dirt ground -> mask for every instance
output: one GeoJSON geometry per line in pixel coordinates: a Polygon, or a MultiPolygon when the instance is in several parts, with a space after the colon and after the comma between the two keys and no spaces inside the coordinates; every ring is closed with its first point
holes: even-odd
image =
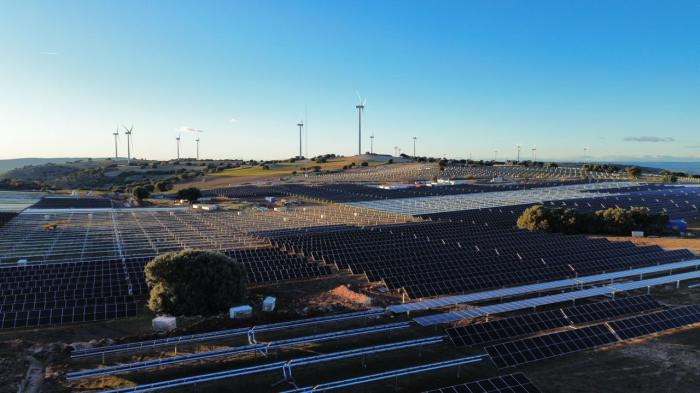
{"type": "Polygon", "coordinates": [[[628,241],[638,245],[658,245],[658,246],[668,250],[679,249],[688,249],[692,251],[696,254],[700,255],[700,238],[683,238],[661,237],[631,238],[633,237],[619,237],[611,236],[606,239],[613,241],[628,241]]]}

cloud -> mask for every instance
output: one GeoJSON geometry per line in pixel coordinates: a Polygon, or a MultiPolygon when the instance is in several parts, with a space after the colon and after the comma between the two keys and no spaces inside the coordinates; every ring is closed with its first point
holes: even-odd
{"type": "Polygon", "coordinates": [[[239,120],[235,118],[231,118],[230,121],[232,123],[237,123],[238,121],[239,120]]]}
{"type": "Polygon", "coordinates": [[[41,55],[52,56],[56,56],[60,54],[59,52],[51,51],[44,51],[40,52],[41,55]]]}
{"type": "Polygon", "coordinates": [[[685,146],[685,148],[692,149],[700,149],[700,145],[687,145],[689,146],[685,146]]]}
{"type": "Polygon", "coordinates": [[[675,139],[670,137],[666,137],[646,136],[639,136],[637,137],[626,137],[622,140],[629,142],[649,142],[656,143],[667,142],[671,142],[675,141],[675,139]]]}
{"type": "Polygon", "coordinates": [[[191,127],[181,127],[179,130],[179,131],[184,132],[196,133],[200,133],[204,131],[203,130],[191,127]]]}

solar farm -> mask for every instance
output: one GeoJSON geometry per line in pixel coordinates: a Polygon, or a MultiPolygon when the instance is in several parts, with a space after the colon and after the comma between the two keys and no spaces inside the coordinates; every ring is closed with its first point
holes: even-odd
{"type": "MultiPolygon", "coordinates": [[[[210,188],[202,192],[211,201],[244,203],[255,208],[203,210],[190,205],[162,204],[152,207],[121,207],[108,198],[36,196],[16,211],[0,213],[0,332],[5,338],[45,332],[47,344],[68,335],[55,376],[55,391],[103,392],[203,392],[236,391],[253,392],[388,391],[445,393],[468,392],[519,392],[652,391],[634,384],[635,376],[608,375],[611,363],[628,361],[642,370],[654,357],[631,358],[643,347],[686,344],[689,353],[698,353],[699,305],[700,257],[691,250],[608,240],[604,237],[518,230],[515,222],[525,209],[535,204],[589,211],[618,207],[641,207],[692,223],[699,221],[700,191],[699,187],[638,182],[603,173],[583,177],[579,168],[447,167],[442,175],[435,165],[409,164],[365,168],[334,174],[315,174],[289,182],[210,188]],[[250,320],[178,318],[178,330],[154,333],[149,326],[154,315],[146,308],[149,291],[143,267],[159,254],[189,249],[218,251],[235,259],[244,267],[254,307],[262,296],[276,296],[280,309],[264,315],[256,310],[250,320]],[[298,312],[310,292],[339,287],[367,300],[347,307],[298,312]],[[436,174],[469,181],[431,183],[436,174]],[[587,374],[599,376],[586,385],[587,374]]],[[[690,392],[700,381],[700,376],[690,371],[676,374],[675,391],[690,392]]],[[[636,377],[636,383],[649,386],[651,373],[636,377]]]]}

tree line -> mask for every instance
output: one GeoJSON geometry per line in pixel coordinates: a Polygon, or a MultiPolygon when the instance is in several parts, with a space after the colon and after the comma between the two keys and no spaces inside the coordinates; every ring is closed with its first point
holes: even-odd
{"type": "Polygon", "coordinates": [[[517,220],[517,227],[531,231],[540,231],[572,234],[629,235],[632,231],[640,230],[646,233],[657,234],[663,233],[669,223],[669,215],[652,213],[646,207],[632,207],[628,209],[616,207],[592,212],[581,212],[571,208],[547,208],[541,205],[535,205],[526,209],[517,220]]]}

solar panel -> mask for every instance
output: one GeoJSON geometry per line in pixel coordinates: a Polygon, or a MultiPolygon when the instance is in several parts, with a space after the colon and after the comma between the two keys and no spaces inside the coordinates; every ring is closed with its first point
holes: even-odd
{"type": "Polygon", "coordinates": [[[485,348],[495,365],[499,368],[506,368],[576,352],[616,342],[617,338],[604,324],[560,332],[493,345],[485,348]]]}
{"type": "Polygon", "coordinates": [[[647,280],[633,281],[615,285],[614,287],[597,287],[576,291],[527,299],[477,308],[453,312],[414,318],[414,321],[423,326],[429,326],[457,321],[462,319],[473,318],[505,312],[537,307],[543,305],[560,303],[578,299],[587,298],[604,295],[609,295],[621,292],[678,282],[686,280],[696,279],[700,278],[700,271],[693,271],[693,272],[671,275],[647,280]]]}
{"type": "Polygon", "coordinates": [[[546,330],[549,330],[569,325],[570,323],[565,317],[561,310],[553,310],[501,319],[487,322],[456,327],[446,329],[445,331],[455,346],[471,346],[509,339],[546,330]]]}
{"type": "Polygon", "coordinates": [[[700,305],[689,305],[652,313],[611,322],[609,324],[619,337],[624,340],[642,336],[659,332],[666,330],[694,324],[700,322],[700,305]]]}
{"type": "Polygon", "coordinates": [[[634,314],[655,309],[661,308],[661,305],[654,299],[646,294],[641,296],[637,296],[587,304],[569,307],[563,309],[564,313],[575,324],[609,319],[623,315],[634,314]]]}
{"type": "Polygon", "coordinates": [[[388,324],[372,326],[349,330],[324,333],[308,336],[285,339],[265,343],[261,343],[193,353],[121,364],[71,373],[70,378],[82,378],[103,375],[112,375],[146,369],[188,363],[208,359],[213,359],[247,353],[255,353],[259,351],[266,353],[271,349],[284,348],[296,345],[321,342],[345,338],[390,331],[410,327],[410,322],[397,322],[388,324]]]}
{"type": "Polygon", "coordinates": [[[537,292],[542,292],[559,288],[574,287],[579,285],[612,280],[620,278],[637,276],[671,270],[700,266],[700,259],[670,263],[647,267],[581,277],[574,279],[566,279],[501,289],[487,291],[457,296],[450,296],[418,302],[389,306],[387,309],[393,313],[401,313],[411,311],[424,310],[449,306],[464,303],[469,303],[497,299],[505,297],[514,296],[537,292]]]}
{"type": "Polygon", "coordinates": [[[540,393],[541,391],[522,373],[514,373],[512,374],[504,375],[486,379],[445,387],[424,392],[422,393],[540,393]]]}

